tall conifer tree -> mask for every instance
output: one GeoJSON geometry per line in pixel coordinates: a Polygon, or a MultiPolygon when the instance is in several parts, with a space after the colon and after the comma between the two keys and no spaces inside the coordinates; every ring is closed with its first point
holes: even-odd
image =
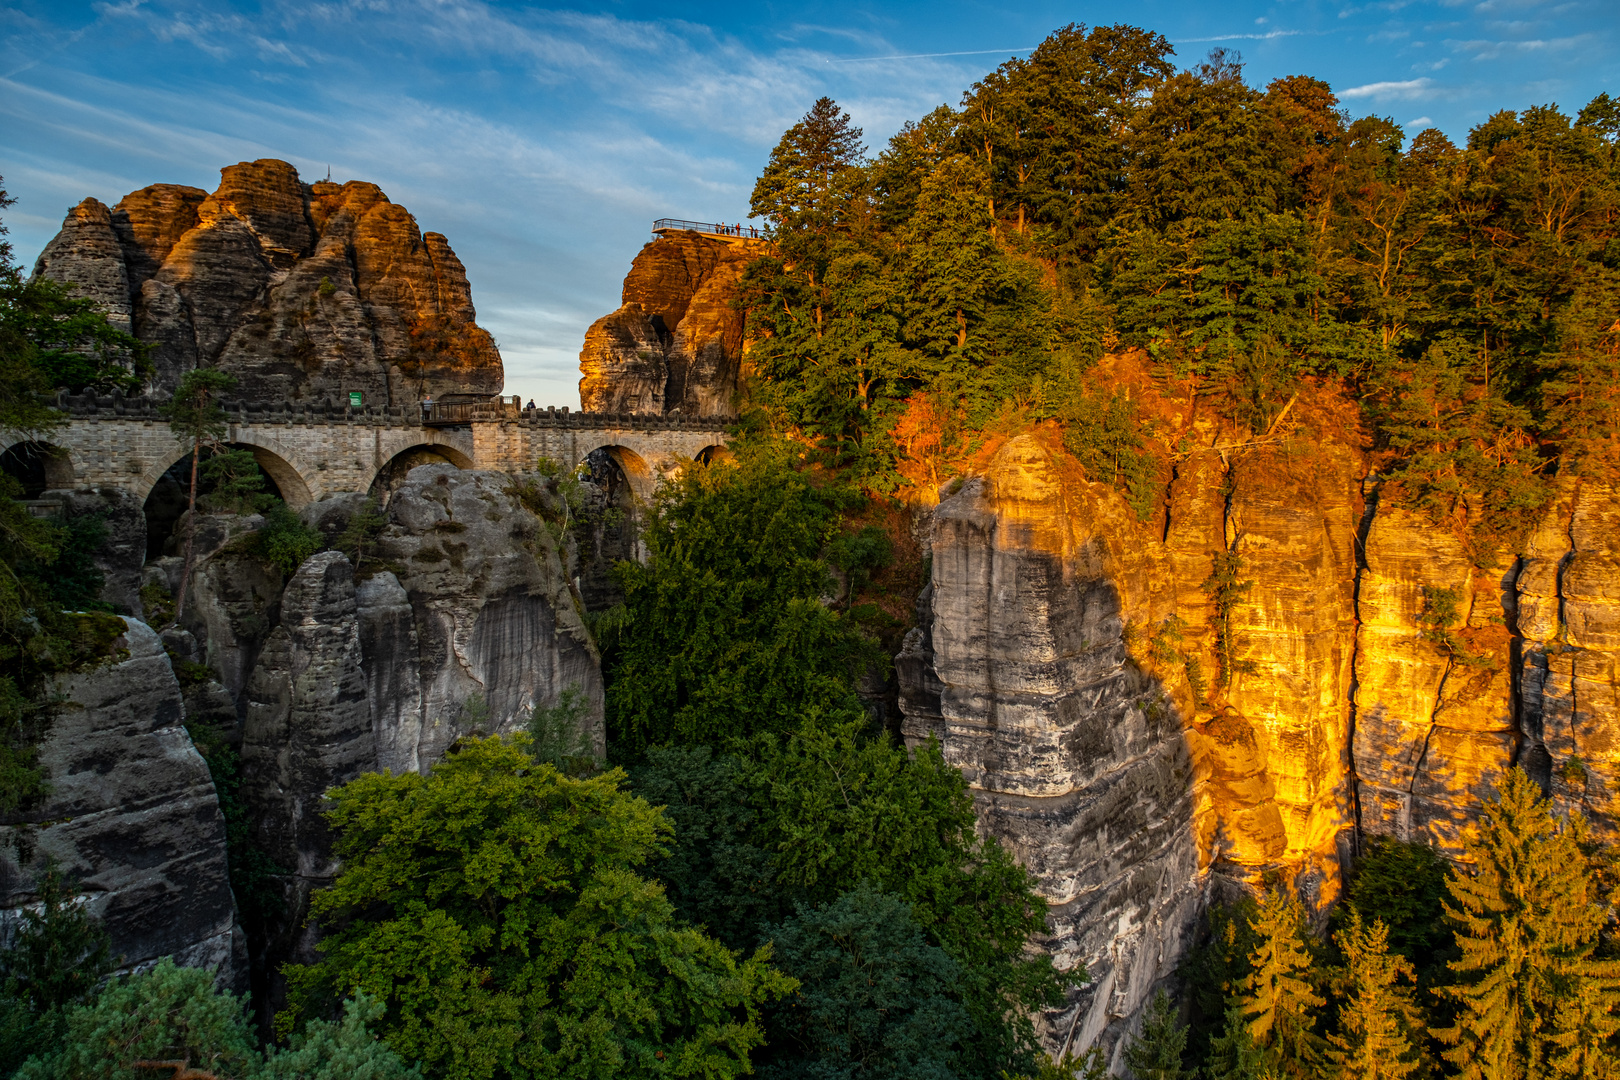
{"type": "Polygon", "coordinates": [[[1235,1006],[1228,1010],[1224,1032],[1212,1040],[1206,1066],[1207,1080],[1277,1080],[1277,1073],[1268,1065],[1264,1052],[1256,1043],[1241,1009],[1235,1006]]]}
{"type": "Polygon", "coordinates": [[[1335,937],[1345,956],[1349,996],[1339,1011],[1340,1032],[1330,1037],[1327,1055],[1332,1080],[1405,1080],[1422,1068],[1418,1053],[1406,1031],[1416,1023],[1410,991],[1397,982],[1416,978],[1411,962],[1388,948],[1388,929],[1381,920],[1367,925],[1352,907],[1349,925],[1335,937]]]}
{"type": "Polygon", "coordinates": [[[1197,1071],[1182,1068],[1182,1059],[1187,1040],[1187,1028],[1179,1022],[1177,1011],[1167,994],[1161,990],[1155,996],[1145,1016],[1142,1031],[1126,1050],[1125,1061],[1137,1080],[1193,1080],[1197,1071]]]}
{"type": "Polygon", "coordinates": [[[1252,971],[1241,1006],[1255,1044],[1264,1050],[1266,1062],[1278,1075],[1303,1078],[1312,1076],[1319,1054],[1320,1037],[1314,1032],[1314,1012],[1326,1003],[1315,994],[1307,977],[1312,963],[1304,942],[1302,905],[1295,896],[1279,891],[1267,894],[1257,912],[1254,925],[1258,941],[1251,958],[1252,971]]]}
{"type": "Polygon", "coordinates": [[[1612,907],[1612,898],[1601,894],[1580,843],[1584,822],[1556,820],[1535,784],[1517,767],[1506,777],[1499,801],[1487,802],[1478,837],[1465,847],[1470,870],[1454,869],[1448,883],[1453,902],[1444,906],[1462,956],[1450,964],[1458,984],[1443,991],[1457,1004],[1457,1022],[1433,1033],[1452,1048],[1444,1054],[1464,1080],[1516,1080],[1521,1077],[1606,1076],[1615,1068],[1610,1038],[1620,1026],[1620,963],[1594,957],[1599,935],[1612,907]]]}

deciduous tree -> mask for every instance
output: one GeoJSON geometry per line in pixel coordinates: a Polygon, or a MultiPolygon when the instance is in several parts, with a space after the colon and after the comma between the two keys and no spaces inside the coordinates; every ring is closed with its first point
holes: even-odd
{"type": "Polygon", "coordinates": [[[314,916],[329,929],[318,964],[288,968],[292,1006],[278,1021],[285,1028],[301,1016],[315,1016],[341,996],[365,990],[389,1010],[378,1026],[393,1047],[434,1073],[471,1078],[739,1075],[749,1071],[749,1054],[764,1040],[757,1018],[762,1003],[791,989],[793,983],[770,966],[768,947],[744,960],[701,931],[679,924],[661,888],[638,873],[669,839],[670,828],[659,812],[620,788],[621,770],[572,779],[526,753],[527,736],[465,740],[427,775],[366,775],[332,792],[329,818],[343,868],[333,886],[312,899],[314,916]]]}

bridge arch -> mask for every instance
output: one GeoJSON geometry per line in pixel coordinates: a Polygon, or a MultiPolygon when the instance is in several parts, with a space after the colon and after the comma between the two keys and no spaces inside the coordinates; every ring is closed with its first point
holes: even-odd
{"type": "Polygon", "coordinates": [[[369,490],[384,503],[405,479],[411,469],[426,464],[447,463],[464,470],[476,469],[473,459],[460,448],[447,442],[432,442],[420,441],[396,451],[377,470],[369,490]]]}
{"type": "Polygon", "coordinates": [[[571,468],[578,468],[593,452],[605,450],[623,472],[636,499],[642,503],[650,502],[660,481],[666,476],[679,471],[686,463],[684,457],[666,451],[654,440],[630,431],[605,431],[581,440],[573,448],[575,460],[569,463],[571,468]]]}
{"type": "MultiPolygon", "coordinates": [[[[268,433],[242,428],[233,428],[228,439],[223,445],[232,449],[245,449],[251,452],[263,472],[274,482],[283,500],[294,510],[300,509],[315,499],[308,478],[317,472],[298,451],[268,433]]],[[[189,457],[191,448],[176,441],[168,445],[165,450],[148,461],[139,476],[130,478],[129,489],[144,501],[167,472],[177,463],[189,457]]]]}
{"type": "Polygon", "coordinates": [[[695,462],[706,465],[722,460],[729,459],[732,455],[730,449],[722,442],[703,447],[692,457],[695,462]]]}
{"type": "Polygon", "coordinates": [[[69,452],[60,446],[42,440],[23,440],[10,444],[0,455],[0,471],[18,481],[23,489],[23,497],[29,499],[37,498],[46,490],[76,487],[75,471],[69,452]]]}
{"type": "MultiPolygon", "coordinates": [[[[621,445],[609,444],[598,448],[608,454],[624,475],[638,502],[647,502],[655,491],[659,477],[655,474],[651,465],[639,454],[633,450],[621,445]]],[[[588,452],[582,459],[589,456],[588,452]]]]}
{"type": "MultiPolygon", "coordinates": [[[[300,469],[273,445],[266,445],[266,440],[253,438],[254,434],[237,432],[236,437],[222,444],[227,449],[244,449],[250,451],[260,468],[276,487],[277,492],[290,508],[298,511],[314,499],[309,485],[300,469]]],[[[160,459],[160,466],[149,469],[132,488],[137,495],[144,500],[149,497],[154,487],[174,465],[191,457],[191,448],[176,443],[171,453],[160,459]]]]}

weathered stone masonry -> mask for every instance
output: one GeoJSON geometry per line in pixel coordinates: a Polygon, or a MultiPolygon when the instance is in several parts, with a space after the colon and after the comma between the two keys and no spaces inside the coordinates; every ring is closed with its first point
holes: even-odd
{"type": "MultiPolygon", "coordinates": [[[[542,455],[572,468],[597,449],[608,448],[639,497],[649,498],[659,478],[725,442],[724,418],[570,412],[566,409],[523,410],[513,401],[503,401],[496,417],[453,427],[425,426],[416,407],[350,407],[318,404],[229,405],[226,441],[250,449],[294,509],[333,494],[366,491],[383,468],[399,454],[418,448],[429,448],[462,468],[528,472],[542,455]]],[[[186,454],[151,399],[62,395],[57,403],[70,422],[46,436],[48,444],[65,452],[51,464],[50,487],[117,487],[143,500],[166,470],[186,454]]],[[[0,433],[0,451],[29,440],[23,433],[0,433]]]]}

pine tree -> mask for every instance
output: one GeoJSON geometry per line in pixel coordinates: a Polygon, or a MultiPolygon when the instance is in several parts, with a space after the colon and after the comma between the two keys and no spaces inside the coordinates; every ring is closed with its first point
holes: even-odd
{"type": "Polygon", "coordinates": [[[1406,1080],[1422,1067],[1407,1031],[1414,1024],[1415,1014],[1409,990],[1396,984],[1399,979],[1415,980],[1414,968],[1401,954],[1389,952],[1388,929],[1381,920],[1366,925],[1357,911],[1351,907],[1349,925],[1335,936],[1345,956],[1349,996],[1339,1010],[1341,1032],[1330,1037],[1328,1055],[1333,1080],[1406,1080]]]}
{"type": "Polygon", "coordinates": [[[1262,1050],[1256,1043],[1241,1009],[1235,1006],[1228,1010],[1224,1033],[1211,1041],[1206,1070],[1209,1080],[1275,1080],[1277,1074],[1269,1066],[1262,1050]]]}
{"type": "Polygon", "coordinates": [[[55,866],[48,863],[37,884],[38,910],[24,908],[8,947],[0,951],[0,1075],[8,1075],[31,1054],[54,1049],[62,1035],[64,1019],[70,1009],[90,997],[102,977],[112,966],[108,936],[102,924],[77,902],[76,891],[55,866]]]}
{"type": "Polygon", "coordinates": [[[1314,1011],[1326,1003],[1314,993],[1306,977],[1312,962],[1304,943],[1302,906],[1296,897],[1280,891],[1267,894],[1257,912],[1254,927],[1259,942],[1251,956],[1252,972],[1240,1006],[1255,1044],[1263,1050],[1267,1065],[1280,1076],[1309,1077],[1318,1058],[1320,1038],[1314,1031],[1314,1011]]]}
{"type": "Polygon", "coordinates": [[[1126,1050],[1125,1061],[1138,1080],[1193,1080],[1197,1070],[1183,1070],[1182,1059],[1187,1040],[1187,1028],[1181,1024],[1176,1010],[1167,994],[1161,990],[1155,996],[1145,1016],[1142,1031],[1126,1050]]]}
{"type": "Polygon", "coordinates": [[[181,444],[190,446],[191,457],[186,538],[183,569],[177,597],[175,619],[178,623],[184,611],[193,563],[193,553],[200,459],[204,449],[219,450],[226,433],[226,416],[218,400],[220,395],[236,386],[236,378],[229,373],[212,368],[200,368],[184,373],[171,400],[160,407],[175,437],[181,444]]]}
{"type": "Polygon", "coordinates": [[[1517,767],[1505,779],[1499,800],[1487,803],[1478,836],[1464,849],[1472,872],[1454,869],[1448,881],[1452,902],[1444,905],[1462,957],[1450,963],[1458,984],[1443,991],[1457,1004],[1457,1023],[1432,1033],[1452,1048],[1445,1053],[1464,1080],[1506,1080],[1520,1077],[1607,1076],[1616,1064],[1606,1041],[1620,1026],[1620,963],[1593,958],[1613,898],[1602,895],[1580,842],[1584,822],[1555,820],[1536,785],[1517,767]]]}
{"type": "Polygon", "coordinates": [[[847,182],[849,173],[864,163],[862,132],[831,98],[821,97],[798,123],[785,132],[753,190],[750,216],[765,218],[776,231],[808,230],[822,234],[845,221],[856,194],[847,182]]]}

